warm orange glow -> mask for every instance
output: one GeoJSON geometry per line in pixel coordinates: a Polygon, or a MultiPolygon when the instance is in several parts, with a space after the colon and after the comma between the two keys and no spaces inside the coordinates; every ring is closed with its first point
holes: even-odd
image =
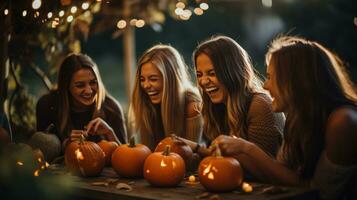
{"type": "Polygon", "coordinates": [[[49,163],[45,162],[46,169],[47,168],[49,167],[49,163]]]}
{"type": "Polygon", "coordinates": [[[196,176],[193,175],[189,176],[189,182],[195,182],[195,177],[196,176]]]}
{"type": "Polygon", "coordinates": [[[23,162],[19,161],[17,161],[17,165],[23,166],[23,162]]]}
{"type": "Polygon", "coordinates": [[[176,162],[174,161],[172,161],[172,164],[173,168],[176,168],[176,162]]]}
{"type": "Polygon", "coordinates": [[[40,164],[42,161],[42,160],[43,159],[39,158],[37,159],[40,164]]]}
{"type": "Polygon", "coordinates": [[[242,184],[242,189],[243,191],[249,193],[247,192],[252,192],[253,191],[253,187],[248,183],[244,182],[242,184]]]}
{"type": "Polygon", "coordinates": [[[217,173],[218,171],[218,169],[217,168],[213,166],[212,169],[213,171],[217,173]]]}
{"type": "Polygon", "coordinates": [[[80,149],[77,149],[75,152],[77,160],[84,160],[84,158],[82,152],[81,153],[80,149]]]}
{"type": "Polygon", "coordinates": [[[34,172],[34,176],[37,176],[35,177],[39,176],[39,170],[37,170],[34,172]]]}
{"type": "Polygon", "coordinates": [[[164,161],[163,159],[160,164],[161,167],[166,167],[167,165],[164,161]]]}
{"type": "Polygon", "coordinates": [[[150,173],[150,170],[148,169],[147,168],[146,173],[150,173]]]}
{"type": "Polygon", "coordinates": [[[214,175],[211,171],[208,175],[208,179],[214,180],[214,175]]]}
{"type": "Polygon", "coordinates": [[[211,168],[211,164],[210,164],[204,169],[203,173],[204,177],[207,173],[209,173],[211,168]]]}

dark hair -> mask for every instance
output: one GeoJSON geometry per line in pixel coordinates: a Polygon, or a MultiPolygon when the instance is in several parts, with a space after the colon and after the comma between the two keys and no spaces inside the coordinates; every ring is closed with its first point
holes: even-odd
{"type": "Polygon", "coordinates": [[[96,64],[89,56],[82,54],[69,54],[63,61],[60,67],[58,77],[58,83],[57,90],[59,94],[59,111],[58,121],[60,134],[66,135],[70,128],[70,100],[71,96],[69,90],[70,84],[74,73],[75,73],[81,69],[89,69],[93,72],[96,77],[98,85],[97,97],[96,101],[95,112],[99,111],[106,96],[106,92],[102,81],[99,72],[98,68],[96,64]]]}
{"type": "Polygon", "coordinates": [[[288,36],[283,36],[273,40],[266,56],[266,63],[275,68],[276,84],[284,102],[288,102],[287,118],[284,136],[283,157],[289,166],[299,171],[302,178],[311,178],[314,172],[317,162],[324,147],[324,137],[327,121],[330,114],[336,107],[343,105],[356,105],[357,96],[353,85],[345,71],[344,66],[339,57],[318,43],[301,38],[288,36]]]}

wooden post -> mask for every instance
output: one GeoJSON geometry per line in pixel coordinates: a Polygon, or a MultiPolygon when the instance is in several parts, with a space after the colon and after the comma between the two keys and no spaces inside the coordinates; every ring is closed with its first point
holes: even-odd
{"type": "Polygon", "coordinates": [[[1,114],[5,112],[4,105],[6,98],[7,100],[8,82],[9,69],[8,48],[8,39],[10,31],[10,25],[11,11],[9,14],[4,17],[0,17],[0,27],[4,28],[0,32],[0,112],[1,114]]]}
{"type": "Polygon", "coordinates": [[[124,29],[123,38],[124,60],[124,69],[126,88],[126,92],[128,103],[130,105],[133,82],[134,78],[136,61],[135,42],[135,28],[129,24],[130,19],[131,15],[131,5],[130,0],[125,0],[124,3],[124,14],[123,12],[126,22],[128,23],[126,28],[124,29]]]}

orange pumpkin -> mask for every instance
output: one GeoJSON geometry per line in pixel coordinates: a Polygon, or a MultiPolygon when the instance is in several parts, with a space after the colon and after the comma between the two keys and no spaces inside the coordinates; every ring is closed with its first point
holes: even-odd
{"type": "Polygon", "coordinates": [[[142,144],[135,144],[135,140],[134,137],[132,137],[129,144],[120,145],[113,153],[112,156],[112,166],[114,170],[119,175],[125,177],[142,177],[143,175],[143,169],[144,163],[147,157],[151,154],[151,150],[146,146],[142,144]]]}
{"type": "Polygon", "coordinates": [[[222,157],[218,145],[216,148],[215,155],[207,157],[200,162],[199,169],[199,179],[201,184],[208,190],[214,192],[226,192],[231,191],[238,188],[241,184],[243,180],[243,172],[241,167],[239,163],[235,158],[231,157],[222,157]]]}
{"type": "Polygon", "coordinates": [[[88,141],[84,141],[83,136],[79,141],[75,141],[70,143],[66,148],[65,153],[65,163],[67,167],[72,173],[79,174],[83,176],[94,176],[99,175],[102,171],[104,167],[105,163],[105,157],[104,153],[100,147],[96,143],[88,141]]]}
{"type": "Polygon", "coordinates": [[[163,152],[156,152],[149,155],[145,162],[144,167],[144,178],[151,184],[155,186],[164,187],[176,186],[183,180],[185,173],[185,165],[184,161],[181,156],[176,153],[170,152],[170,147],[168,144],[163,152]]]}
{"type": "Polygon", "coordinates": [[[111,162],[112,154],[119,145],[116,142],[112,141],[101,140],[98,144],[101,148],[103,151],[105,155],[105,164],[106,166],[110,166],[111,162]]]}
{"type": "Polygon", "coordinates": [[[155,152],[160,152],[164,151],[164,150],[167,145],[171,146],[171,152],[177,153],[178,154],[184,159],[186,166],[189,166],[190,161],[191,162],[193,154],[192,149],[183,141],[179,139],[176,135],[172,134],[172,135],[163,139],[157,146],[155,150],[155,152]]]}

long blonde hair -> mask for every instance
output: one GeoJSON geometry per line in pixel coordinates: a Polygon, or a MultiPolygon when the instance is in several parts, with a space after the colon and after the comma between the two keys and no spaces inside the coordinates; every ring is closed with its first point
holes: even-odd
{"type": "Polygon", "coordinates": [[[167,45],[156,45],[146,51],[139,60],[135,79],[135,83],[132,97],[132,101],[129,108],[129,125],[134,132],[139,131],[141,135],[141,142],[150,146],[154,145],[150,140],[156,135],[155,131],[162,131],[157,128],[162,124],[166,136],[173,133],[180,136],[185,136],[185,110],[186,98],[188,95],[200,102],[200,97],[197,89],[192,85],[187,71],[187,67],[182,57],[176,49],[167,45]],[[157,67],[161,74],[163,79],[163,88],[161,104],[161,113],[157,113],[157,110],[150,100],[148,96],[142,88],[140,84],[140,78],[142,66],[149,62],[157,67]]]}
{"type": "Polygon", "coordinates": [[[225,36],[216,36],[198,45],[193,53],[193,64],[197,65],[196,60],[199,55],[204,54],[208,56],[212,63],[218,80],[227,91],[227,100],[226,105],[222,104],[217,105],[212,103],[209,97],[206,93],[201,91],[203,98],[203,111],[202,111],[204,119],[204,134],[211,140],[223,133],[229,134],[233,134],[247,139],[247,127],[246,120],[250,102],[253,94],[258,92],[263,93],[262,82],[258,76],[252,65],[249,55],[237,42],[230,38],[225,36]]]}
{"type": "Polygon", "coordinates": [[[65,137],[68,136],[70,129],[71,131],[70,103],[70,99],[71,97],[69,89],[72,78],[74,74],[81,69],[90,69],[94,74],[97,80],[98,88],[96,97],[94,114],[99,113],[99,112],[104,101],[106,96],[106,91],[103,83],[101,79],[97,65],[89,56],[82,54],[69,54],[63,61],[60,67],[58,78],[58,86],[57,90],[59,94],[59,103],[58,122],[59,126],[58,128],[61,135],[65,137]]]}

